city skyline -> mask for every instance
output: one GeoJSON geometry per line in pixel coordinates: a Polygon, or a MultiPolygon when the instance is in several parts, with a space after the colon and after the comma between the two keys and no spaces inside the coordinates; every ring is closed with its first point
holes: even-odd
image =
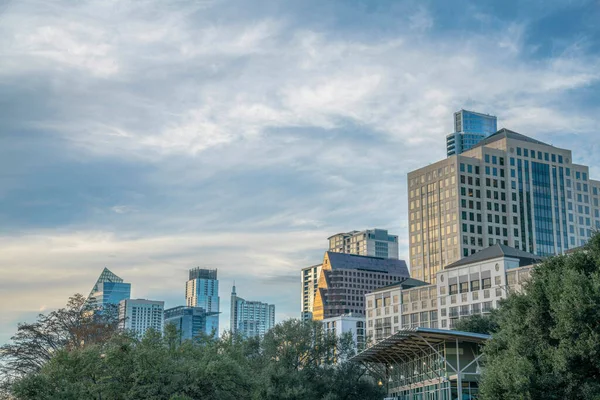
{"type": "MultiPolygon", "coordinates": [[[[445,136],[453,131],[452,114],[461,108],[492,113],[503,127],[573,152],[574,162],[590,166],[590,177],[600,177],[598,133],[600,44],[597,7],[591,2],[524,4],[485,2],[452,4],[465,10],[450,21],[446,2],[380,2],[376,4],[304,2],[282,7],[268,0],[253,8],[242,2],[177,2],[177,7],[157,1],[145,2],[143,10],[134,2],[82,1],[77,8],[62,0],[46,4],[23,1],[0,6],[0,48],[5,56],[0,63],[0,90],[7,102],[0,109],[0,342],[7,342],[20,321],[32,321],[38,313],[62,307],[71,293],[86,293],[105,266],[132,284],[131,297],[165,300],[165,309],[183,304],[182,286],[189,268],[199,265],[218,269],[223,289],[235,280],[246,296],[277,305],[277,320],[298,316],[300,305],[298,270],[318,263],[327,247],[326,238],[337,232],[382,227],[399,237],[399,258],[409,261],[406,173],[445,158],[445,136]]],[[[221,329],[228,327],[229,301],[222,295],[221,329]]]]}

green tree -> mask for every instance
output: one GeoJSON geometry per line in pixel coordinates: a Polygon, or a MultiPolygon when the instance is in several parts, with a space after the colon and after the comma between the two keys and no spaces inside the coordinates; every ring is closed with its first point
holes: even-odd
{"type": "Polygon", "coordinates": [[[492,338],[484,347],[487,362],[481,386],[482,397],[489,400],[516,399],[600,399],[600,235],[596,233],[586,246],[570,255],[549,258],[533,270],[531,279],[523,293],[511,295],[498,310],[495,316],[498,327],[492,338]]]}
{"type": "Polygon", "coordinates": [[[484,334],[491,334],[498,329],[498,325],[495,319],[495,310],[493,310],[491,314],[487,315],[480,315],[476,314],[466,318],[462,318],[457,321],[453,329],[459,331],[470,332],[484,334]]]}

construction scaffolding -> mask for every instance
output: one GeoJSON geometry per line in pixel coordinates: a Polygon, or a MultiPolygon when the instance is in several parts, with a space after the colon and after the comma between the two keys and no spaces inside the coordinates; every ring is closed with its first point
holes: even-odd
{"type": "Polygon", "coordinates": [[[482,365],[481,345],[491,336],[465,332],[418,327],[400,331],[368,348],[351,359],[351,361],[362,363],[379,380],[379,384],[386,387],[388,395],[387,400],[469,400],[478,398],[478,383],[482,365]]]}

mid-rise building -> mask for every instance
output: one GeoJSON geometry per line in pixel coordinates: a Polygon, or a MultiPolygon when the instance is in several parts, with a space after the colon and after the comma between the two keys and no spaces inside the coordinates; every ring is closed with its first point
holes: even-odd
{"type": "MultiPolygon", "coordinates": [[[[181,341],[188,340],[192,340],[202,334],[207,334],[209,335],[213,333],[213,324],[209,319],[211,318],[218,317],[218,312],[207,312],[204,308],[200,307],[178,306],[164,311],[164,326],[166,327],[168,323],[174,325],[179,333],[181,341]]],[[[219,331],[214,331],[217,335],[219,331]]]]}
{"type": "Polygon", "coordinates": [[[142,337],[148,329],[153,329],[158,332],[163,333],[164,315],[164,301],[155,301],[143,299],[123,299],[119,304],[119,314],[120,328],[135,333],[138,337],[142,337]]]}
{"type": "MultiPolygon", "coordinates": [[[[366,316],[368,340],[372,343],[383,339],[399,331],[402,327],[402,315],[409,316],[409,305],[413,306],[417,319],[422,312],[421,320],[428,323],[424,327],[438,328],[436,287],[425,282],[410,278],[405,278],[397,282],[374,290],[365,296],[366,304],[366,316]],[[406,305],[406,311],[402,312],[403,305],[406,305]]],[[[419,326],[416,320],[414,326],[419,326]]]]}
{"type": "Polygon", "coordinates": [[[318,286],[318,278],[321,272],[322,264],[319,264],[301,269],[301,286],[302,290],[301,295],[301,320],[312,320],[312,313],[314,304],[314,300],[318,286]]]}
{"type": "Polygon", "coordinates": [[[573,163],[571,151],[555,147],[505,128],[481,141],[469,150],[409,173],[408,177],[411,277],[435,284],[436,275],[442,268],[489,246],[499,243],[541,256],[561,254],[567,249],[584,244],[591,236],[592,230],[600,226],[598,199],[600,182],[589,179],[589,167],[573,163]]]}
{"type": "Polygon", "coordinates": [[[500,244],[496,244],[447,266],[444,270],[437,272],[436,285],[410,279],[388,287],[380,288],[366,295],[367,307],[367,335],[375,342],[383,339],[400,330],[421,327],[430,328],[453,329],[458,319],[477,314],[485,314],[498,307],[499,301],[507,297],[509,293],[520,291],[525,281],[529,279],[531,268],[543,260],[538,256],[500,244]]]}
{"type": "Polygon", "coordinates": [[[318,283],[318,287],[314,302],[313,313],[313,320],[321,320],[351,313],[359,317],[365,315],[364,295],[369,292],[379,287],[391,284],[409,276],[407,265],[403,260],[381,258],[340,253],[328,251],[325,254],[318,283]]]}
{"type": "Polygon", "coordinates": [[[263,336],[269,330],[275,326],[275,305],[256,301],[249,301],[237,296],[235,284],[233,285],[231,296],[230,327],[232,334],[240,334],[245,337],[263,336]]]}
{"type": "Polygon", "coordinates": [[[470,149],[482,140],[491,135],[497,131],[497,120],[496,116],[465,110],[460,110],[454,114],[454,133],[449,134],[446,138],[447,155],[449,156],[461,154],[463,152],[470,149]]]}
{"type": "Polygon", "coordinates": [[[329,251],[341,253],[387,258],[395,259],[399,259],[398,244],[398,236],[388,234],[388,231],[383,229],[371,229],[362,231],[353,231],[345,233],[339,233],[328,238],[329,244],[329,251]]]}
{"type": "Polygon", "coordinates": [[[335,335],[339,337],[345,334],[350,333],[358,350],[364,349],[366,341],[365,334],[366,334],[365,325],[365,316],[355,316],[351,314],[344,315],[325,319],[321,321],[326,332],[334,333],[335,335]]]}
{"type": "Polygon", "coordinates": [[[87,300],[89,304],[98,309],[104,308],[108,305],[118,306],[121,300],[128,299],[130,298],[131,288],[131,283],[125,283],[124,280],[112,272],[107,268],[104,269],[91,290],[87,300]]]}
{"type": "Polygon", "coordinates": [[[220,309],[219,286],[219,282],[217,278],[217,269],[211,269],[193,268],[189,272],[189,279],[186,284],[186,305],[189,307],[200,307],[209,314],[206,318],[206,332],[210,333],[213,329],[219,332],[219,315],[220,309]]]}

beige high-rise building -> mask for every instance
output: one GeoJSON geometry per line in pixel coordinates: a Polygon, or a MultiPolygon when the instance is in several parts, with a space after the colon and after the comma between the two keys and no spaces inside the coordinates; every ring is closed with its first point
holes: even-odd
{"type": "Polygon", "coordinates": [[[433,283],[436,279],[436,273],[443,267],[493,244],[499,243],[542,256],[560,254],[566,250],[584,244],[590,237],[593,229],[600,228],[599,201],[600,181],[590,180],[588,166],[574,164],[570,150],[558,148],[507,129],[502,129],[466,151],[409,173],[408,180],[411,277],[433,283]]]}

